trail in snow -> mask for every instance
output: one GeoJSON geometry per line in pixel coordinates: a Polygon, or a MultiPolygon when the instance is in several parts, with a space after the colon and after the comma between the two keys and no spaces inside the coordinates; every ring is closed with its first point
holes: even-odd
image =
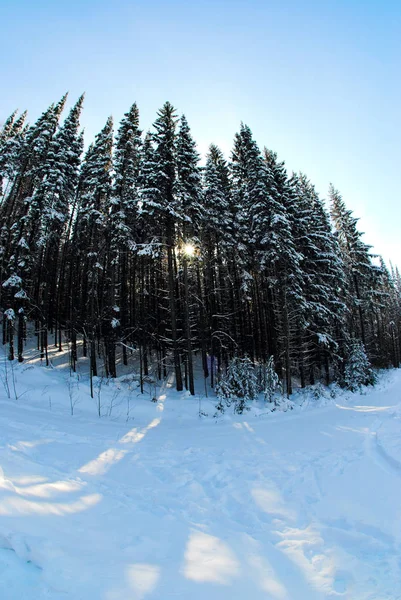
{"type": "Polygon", "coordinates": [[[84,410],[84,397],[73,418],[68,416],[68,393],[58,372],[34,370],[31,389],[25,377],[28,399],[12,402],[2,398],[0,416],[0,595],[1,599],[145,600],[190,599],[319,600],[342,598],[349,600],[399,600],[401,596],[401,442],[401,372],[392,371],[377,389],[364,395],[344,396],[326,408],[258,417],[251,412],[243,416],[199,419],[197,401],[164,389],[157,404],[141,399],[133,402],[133,420],[96,419],[84,410]],[[55,385],[52,410],[47,409],[41,391],[50,378],[55,385]]]}
{"type": "Polygon", "coordinates": [[[375,463],[387,473],[391,475],[392,474],[401,479],[401,462],[386,452],[381,443],[379,436],[379,431],[384,422],[380,420],[376,420],[372,425],[372,429],[368,433],[366,438],[367,442],[367,451],[375,463]]]}

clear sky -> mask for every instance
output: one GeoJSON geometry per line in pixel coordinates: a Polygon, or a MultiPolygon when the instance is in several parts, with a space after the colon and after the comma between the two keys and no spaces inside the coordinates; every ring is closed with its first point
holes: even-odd
{"type": "Polygon", "coordinates": [[[138,101],[143,129],[150,128],[158,109],[167,99],[186,115],[201,152],[205,152],[210,142],[217,143],[228,156],[234,135],[242,120],[250,126],[259,144],[275,150],[290,170],[305,172],[324,198],[331,181],[340,190],[348,206],[360,220],[360,229],[366,232],[365,241],[375,246],[374,250],[401,267],[401,204],[399,178],[401,167],[401,6],[400,0],[112,0],[0,0],[0,122],[16,108],[28,108],[31,122],[53,101],[69,90],[69,105],[86,90],[85,108],[82,120],[88,143],[101,128],[110,113],[118,121],[133,102],[138,101]]]}

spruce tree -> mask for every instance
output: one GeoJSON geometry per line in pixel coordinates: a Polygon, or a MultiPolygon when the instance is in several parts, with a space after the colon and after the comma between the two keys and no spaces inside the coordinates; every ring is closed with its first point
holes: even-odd
{"type": "Polygon", "coordinates": [[[315,368],[324,368],[326,383],[330,381],[330,366],[335,364],[344,357],[344,346],[347,338],[345,330],[346,307],[345,300],[347,286],[344,268],[336,241],[332,233],[329,218],[321,201],[313,186],[304,174],[292,176],[291,182],[294,190],[293,205],[294,214],[293,229],[296,247],[301,259],[301,267],[304,275],[302,287],[305,300],[307,326],[301,333],[301,351],[299,357],[302,386],[305,384],[305,369],[309,372],[310,383],[314,384],[315,368]]]}
{"type": "Polygon", "coordinates": [[[372,369],[363,345],[359,340],[353,340],[350,344],[345,366],[344,379],[344,386],[351,391],[354,392],[361,390],[362,386],[373,385],[375,382],[375,375],[372,369]]]}
{"type": "Polygon", "coordinates": [[[224,406],[230,406],[234,403],[234,412],[241,414],[248,408],[248,403],[257,397],[257,380],[254,368],[252,363],[248,356],[241,357],[235,356],[230,361],[226,372],[221,376],[216,389],[217,396],[219,399],[218,409],[224,412],[224,406]]]}
{"type": "Polygon", "coordinates": [[[129,295],[131,286],[135,286],[135,259],[138,237],[137,228],[138,179],[140,163],[141,133],[139,126],[139,112],[136,104],[133,104],[122,120],[116,137],[114,163],[114,183],[112,194],[108,199],[109,204],[105,208],[107,218],[105,225],[106,260],[105,275],[105,297],[103,334],[105,338],[108,373],[116,378],[116,345],[118,337],[123,338],[123,362],[127,364],[126,342],[128,334],[129,316],[129,295]]]}
{"type": "Polygon", "coordinates": [[[15,111],[6,121],[0,131],[0,198],[7,195],[7,191],[13,179],[18,163],[18,158],[25,131],[25,123],[27,112],[23,112],[18,119],[16,117],[17,111],[15,111]]]}
{"type": "Polygon", "coordinates": [[[253,336],[256,340],[260,326],[264,327],[263,334],[258,344],[261,348],[260,354],[262,359],[266,360],[268,355],[277,354],[281,370],[285,373],[287,395],[292,394],[293,351],[296,341],[293,335],[294,329],[303,323],[304,307],[305,302],[302,293],[302,273],[294,243],[287,207],[289,188],[285,172],[278,167],[275,155],[268,156],[269,160],[263,159],[248,127],[243,125],[240,132],[237,136],[233,161],[234,181],[239,193],[238,202],[240,215],[238,221],[242,224],[244,240],[248,236],[248,259],[254,272],[260,269],[263,276],[260,282],[254,277],[254,302],[257,319],[253,327],[253,336]]]}
{"type": "Polygon", "coordinates": [[[156,131],[154,135],[155,148],[154,157],[156,171],[153,176],[155,197],[152,203],[142,207],[142,213],[146,214],[147,208],[151,216],[157,216],[160,226],[161,242],[166,250],[167,260],[167,286],[169,305],[169,327],[166,331],[167,337],[170,337],[170,342],[173,354],[173,359],[177,391],[181,391],[183,387],[179,341],[180,335],[177,310],[176,271],[175,249],[176,245],[176,225],[179,215],[177,211],[178,205],[176,194],[176,177],[177,173],[176,150],[176,126],[177,122],[176,111],[170,103],[166,102],[160,111],[154,125],[156,131]]]}
{"type": "Polygon", "coordinates": [[[331,186],[329,192],[331,207],[331,214],[347,275],[350,292],[350,303],[348,307],[350,312],[351,320],[349,324],[351,335],[360,339],[364,345],[368,353],[373,352],[373,332],[369,322],[369,310],[372,306],[373,298],[377,284],[379,269],[373,264],[369,246],[362,241],[362,234],[357,228],[358,219],[353,216],[352,211],[348,210],[339,192],[331,186]]]}
{"type": "Polygon", "coordinates": [[[215,381],[215,361],[217,357],[217,366],[220,370],[223,346],[230,340],[230,321],[229,316],[233,311],[228,270],[228,262],[235,252],[234,227],[231,210],[232,202],[231,194],[232,190],[228,165],[220,149],[212,144],[206,157],[206,164],[204,172],[204,192],[202,198],[203,202],[200,252],[203,268],[203,283],[199,294],[202,300],[200,307],[200,331],[202,347],[203,367],[205,377],[209,377],[209,369],[206,357],[206,350],[210,355],[210,383],[213,388],[215,381]]]}
{"type": "MultiPolygon", "coordinates": [[[[44,112],[35,124],[27,130],[18,146],[18,153],[14,158],[15,174],[8,192],[1,205],[2,226],[0,240],[1,277],[4,282],[2,287],[6,294],[3,304],[7,302],[20,319],[18,330],[19,334],[23,331],[22,322],[25,305],[29,299],[33,300],[35,286],[37,281],[36,272],[39,267],[36,261],[35,248],[39,238],[41,213],[44,208],[41,195],[37,193],[46,177],[46,166],[53,154],[52,141],[57,130],[59,118],[65,103],[66,95],[56,106],[52,105],[44,112]]],[[[22,342],[19,338],[19,360],[22,360],[22,342]]],[[[15,126],[21,134],[23,121],[15,126]]]]}
{"type": "Polygon", "coordinates": [[[95,144],[87,151],[80,188],[79,203],[73,241],[73,247],[76,259],[76,270],[75,275],[76,287],[75,294],[78,298],[77,312],[73,319],[79,318],[85,341],[89,342],[90,352],[90,368],[91,376],[97,376],[96,342],[100,340],[103,327],[105,250],[104,235],[107,218],[107,210],[112,192],[112,159],[113,137],[113,121],[110,116],[103,129],[96,137],[95,144]]]}
{"type": "Polygon", "coordinates": [[[192,329],[194,318],[194,312],[198,312],[189,293],[189,285],[193,289],[196,284],[196,276],[191,259],[199,243],[200,229],[202,218],[202,188],[201,171],[199,165],[199,156],[185,116],[182,116],[179,132],[177,138],[177,182],[176,191],[178,210],[181,216],[179,224],[179,233],[181,249],[180,257],[183,270],[183,300],[182,304],[183,314],[183,328],[186,341],[185,383],[191,394],[195,395],[193,365],[193,334],[192,329]]]}

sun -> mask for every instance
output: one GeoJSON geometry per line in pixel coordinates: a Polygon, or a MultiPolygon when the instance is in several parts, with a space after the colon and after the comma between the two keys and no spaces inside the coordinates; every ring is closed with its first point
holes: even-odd
{"type": "Polygon", "coordinates": [[[184,254],[188,257],[190,257],[194,256],[195,252],[195,248],[193,244],[189,243],[185,243],[187,244],[184,244],[183,249],[184,254]]]}

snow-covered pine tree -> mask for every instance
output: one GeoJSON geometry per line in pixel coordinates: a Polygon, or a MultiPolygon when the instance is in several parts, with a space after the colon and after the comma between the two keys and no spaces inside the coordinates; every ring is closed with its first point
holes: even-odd
{"type": "Polygon", "coordinates": [[[330,366],[343,358],[346,338],[346,307],[344,299],[346,294],[346,278],[337,243],[332,233],[329,217],[314,187],[304,174],[293,174],[291,181],[294,191],[293,204],[292,208],[294,213],[293,230],[297,252],[301,258],[301,267],[304,275],[302,285],[303,293],[306,303],[306,326],[300,333],[299,367],[302,387],[304,387],[306,371],[309,375],[309,384],[315,384],[315,369],[324,370],[326,383],[330,381],[330,366]]]}
{"type": "Polygon", "coordinates": [[[257,268],[256,259],[252,242],[252,220],[251,209],[255,198],[254,193],[255,180],[250,175],[251,164],[253,157],[254,145],[249,128],[241,124],[240,132],[235,135],[231,159],[232,193],[229,207],[230,217],[230,226],[235,244],[235,248],[229,257],[227,266],[229,275],[227,281],[231,283],[230,295],[232,299],[230,310],[234,316],[231,326],[230,334],[233,339],[240,340],[240,348],[242,353],[248,353],[253,360],[259,355],[260,333],[255,327],[255,323],[250,310],[255,287],[255,280],[257,268]]]}
{"type": "Polygon", "coordinates": [[[368,354],[374,355],[374,339],[375,333],[370,323],[369,312],[375,301],[374,297],[378,282],[379,270],[372,262],[373,256],[369,253],[370,247],[361,240],[363,234],[357,228],[358,219],[353,216],[352,211],[348,210],[340,194],[334,187],[330,186],[329,195],[331,206],[331,215],[334,225],[346,272],[350,294],[349,312],[350,316],[349,329],[352,337],[357,337],[362,341],[368,354]]]}
{"type": "Polygon", "coordinates": [[[176,188],[177,208],[182,220],[180,227],[184,244],[188,239],[199,238],[200,225],[203,219],[202,184],[201,169],[199,165],[200,158],[185,115],[181,116],[180,125],[177,137],[177,149],[176,153],[177,159],[177,181],[176,188]]]}
{"type": "Polygon", "coordinates": [[[363,343],[359,340],[354,339],[350,342],[345,365],[344,374],[344,386],[351,391],[355,392],[359,390],[364,386],[371,385],[375,385],[376,377],[366,353],[363,343]]]}
{"type": "MultiPolygon", "coordinates": [[[[212,144],[206,156],[206,163],[204,171],[203,184],[204,191],[202,198],[204,205],[202,209],[202,231],[204,235],[207,233],[211,236],[216,246],[228,244],[230,241],[230,222],[229,213],[231,189],[231,185],[229,177],[229,169],[226,161],[221,151],[216,145],[212,144]]],[[[231,239],[231,245],[235,244],[231,239]]]]}
{"type": "Polygon", "coordinates": [[[12,181],[18,164],[19,151],[23,140],[25,123],[27,112],[23,112],[17,119],[16,117],[17,111],[15,111],[6,121],[0,131],[0,198],[7,196],[8,188],[12,181]]]}
{"type": "MultiPolygon", "coordinates": [[[[15,177],[19,164],[20,151],[22,146],[26,129],[25,123],[26,115],[26,111],[16,118],[16,110],[6,121],[0,133],[0,220],[0,281],[4,281],[3,277],[7,272],[7,265],[6,256],[9,250],[8,245],[10,238],[10,234],[9,227],[4,216],[6,212],[8,204],[6,199],[15,177]]],[[[22,336],[24,331],[23,312],[23,308],[18,313],[18,331],[22,336]]],[[[4,319],[3,324],[3,336],[5,344],[5,336],[7,329],[9,336],[12,330],[4,319]]],[[[22,348],[19,334],[18,351],[19,360],[22,360],[22,348]]],[[[0,299],[3,295],[1,286],[0,288],[0,299]]]]}
{"type": "Polygon", "coordinates": [[[83,230],[84,224],[81,220],[82,208],[82,196],[87,185],[91,162],[90,157],[94,150],[93,142],[88,148],[80,165],[78,182],[67,233],[62,262],[62,271],[60,279],[66,291],[65,296],[64,316],[67,334],[70,341],[70,368],[75,372],[78,355],[77,350],[77,333],[83,334],[83,355],[87,357],[87,338],[84,331],[84,320],[86,316],[86,305],[82,306],[81,298],[82,294],[82,285],[87,285],[87,281],[82,281],[82,265],[85,260],[85,240],[79,237],[79,232],[83,230]]]}
{"type": "Polygon", "coordinates": [[[228,268],[230,257],[234,256],[236,247],[234,239],[234,224],[231,212],[232,203],[231,192],[231,184],[228,165],[220,149],[212,144],[206,157],[206,164],[204,172],[204,192],[202,197],[204,204],[202,215],[201,240],[200,254],[203,267],[203,288],[201,294],[202,302],[200,308],[201,321],[200,326],[203,349],[203,366],[205,377],[209,376],[209,369],[205,354],[206,348],[211,356],[210,381],[212,388],[215,382],[215,357],[220,370],[222,355],[222,349],[230,343],[230,332],[231,326],[229,317],[232,313],[232,295],[230,291],[228,268]]]}
{"type": "Polygon", "coordinates": [[[401,307],[397,293],[394,274],[391,274],[382,257],[379,257],[380,267],[375,295],[375,301],[371,318],[373,321],[376,331],[376,349],[375,364],[386,369],[391,365],[397,368],[400,364],[399,339],[400,335],[399,324],[401,316],[401,307]]]}
{"type": "Polygon", "coordinates": [[[78,209],[71,247],[75,257],[75,265],[73,281],[75,285],[72,294],[76,299],[72,319],[75,323],[79,322],[81,330],[90,347],[90,354],[91,376],[97,376],[96,349],[96,341],[100,340],[101,335],[104,299],[105,234],[105,230],[107,218],[107,210],[112,192],[112,173],[113,119],[109,117],[103,129],[96,137],[95,144],[87,151],[81,177],[78,209]]]}
{"type": "MultiPolygon", "coordinates": [[[[194,306],[194,294],[190,298],[189,288],[195,289],[198,283],[195,266],[193,264],[198,257],[194,257],[195,247],[199,246],[200,228],[202,220],[202,187],[201,170],[199,166],[200,157],[196,149],[196,145],[191,135],[187,120],[183,114],[180,123],[180,127],[177,138],[177,183],[176,187],[177,209],[181,217],[178,223],[179,249],[179,259],[182,266],[182,285],[183,289],[182,300],[183,326],[185,338],[185,385],[193,396],[195,393],[193,367],[193,335],[194,317],[199,311],[199,302],[194,306]]],[[[195,296],[199,298],[200,291],[198,285],[198,292],[195,296]]]]}
{"type": "Polygon", "coordinates": [[[389,323],[389,327],[391,331],[391,335],[394,351],[394,366],[400,366],[401,360],[401,276],[397,267],[395,268],[390,263],[392,286],[392,292],[391,294],[393,310],[392,308],[393,317],[389,323]]]}
{"type": "MultiPolygon", "coordinates": [[[[35,194],[45,175],[44,169],[48,159],[52,153],[51,144],[57,129],[60,116],[66,100],[65,95],[56,106],[52,105],[44,112],[35,124],[27,130],[18,147],[18,155],[14,160],[17,166],[13,180],[1,205],[1,214],[2,224],[0,244],[1,268],[1,276],[6,297],[2,302],[3,306],[6,302],[22,320],[23,306],[28,297],[32,297],[36,281],[36,273],[35,256],[32,249],[38,239],[42,206],[37,201],[35,194]]],[[[22,345],[19,339],[19,360],[22,360],[22,345]]],[[[23,329],[20,324],[18,331],[23,329]]]]}
{"type": "Polygon", "coordinates": [[[7,117],[2,126],[0,129],[0,144],[2,143],[10,137],[12,130],[13,127],[16,120],[16,116],[18,112],[18,109],[15,109],[11,114],[9,117],[7,117]]]}
{"type": "Polygon", "coordinates": [[[42,334],[42,353],[47,345],[47,329],[55,330],[55,344],[61,351],[61,342],[63,291],[63,258],[69,220],[74,201],[78,179],[78,172],[83,146],[83,138],[79,130],[79,121],[84,98],[83,94],[74,106],[51,142],[48,155],[42,169],[43,179],[34,194],[34,199],[31,206],[41,207],[38,215],[35,209],[32,214],[27,215],[32,219],[38,218],[38,231],[36,239],[29,239],[28,244],[35,257],[34,262],[37,267],[36,283],[33,298],[39,312],[37,316],[42,334]]]}
{"type": "Polygon", "coordinates": [[[148,132],[145,136],[140,155],[140,169],[138,179],[138,225],[137,275],[135,323],[136,337],[139,348],[140,358],[140,379],[141,389],[143,393],[143,375],[148,375],[148,354],[154,349],[157,356],[157,368],[159,380],[162,376],[162,370],[166,375],[166,318],[168,311],[167,293],[160,292],[166,288],[163,265],[164,253],[163,255],[161,217],[158,212],[159,192],[157,187],[158,173],[154,143],[152,134],[148,132]]]}
{"type": "MultiPolygon", "coordinates": [[[[25,132],[22,143],[18,145],[18,155],[13,159],[16,166],[15,175],[7,193],[1,205],[1,216],[4,227],[7,231],[6,235],[2,236],[1,245],[3,249],[3,254],[8,258],[14,254],[15,248],[22,236],[22,230],[28,228],[26,221],[33,221],[27,215],[34,212],[36,207],[32,206],[32,197],[42,179],[42,171],[47,160],[52,140],[57,128],[61,109],[65,101],[65,96],[57,106],[51,105],[41,116],[34,125],[25,132]]],[[[36,216],[40,211],[40,205],[36,210],[36,216]]],[[[36,229],[37,223],[29,223],[36,229]]]]}
{"type": "Polygon", "coordinates": [[[138,178],[140,165],[141,133],[139,126],[139,112],[135,102],[121,121],[116,137],[114,163],[114,187],[105,209],[107,217],[105,225],[105,301],[103,315],[103,334],[106,348],[107,370],[111,377],[116,377],[116,345],[118,337],[123,338],[123,362],[127,365],[127,356],[126,345],[129,324],[132,330],[134,323],[129,323],[129,311],[131,288],[135,286],[136,274],[137,224],[138,178]]]}
{"type": "Polygon", "coordinates": [[[167,101],[159,112],[154,124],[155,132],[153,138],[155,143],[154,156],[155,171],[153,175],[154,186],[152,190],[152,197],[151,202],[143,203],[141,211],[143,216],[147,214],[151,217],[156,218],[159,224],[160,240],[166,252],[166,273],[169,308],[169,316],[166,329],[166,340],[172,349],[177,392],[183,390],[179,341],[179,328],[177,308],[177,295],[175,283],[176,279],[176,262],[175,258],[176,238],[176,224],[179,217],[176,193],[177,162],[176,155],[176,132],[177,118],[175,108],[167,101]]]}
{"type": "Polygon", "coordinates": [[[280,382],[279,377],[275,370],[274,357],[270,356],[267,361],[263,368],[263,391],[265,400],[271,403],[272,402],[280,382]]]}
{"type": "Polygon", "coordinates": [[[287,393],[292,394],[292,362],[291,349],[295,343],[293,332],[296,324],[302,323],[304,302],[301,289],[302,273],[300,269],[298,256],[295,250],[290,223],[287,213],[286,205],[289,188],[285,171],[278,168],[275,155],[271,155],[269,161],[263,159],[249,128],[243,125],[237,140],[237,151],[233,158],[234,182],[241,191],[239,197],[247,208],[248,216],[242,217],[242,221],[248,224],[248,232],[244,234],[250,252],[254,283],[253,313],[255,317],[253,329],[255,340],[261,334],[258,344],[261,348],[259,355],[262,360],[273,354],[277,357],[280,368],[285,374],[287,393]],[[254,278],[259,270],[261,277],[254,278]]]}
{"type": "Polygon", "coordinates": [[[217,406],[219,410],[224,411],[224,407],[234,405],[234,412],[241,414],[247,409],[248,403],[257,397],[258,391],[257,379],[254,367],[249,357],[245,355],[244,357],[234,356],[229,362],[226,372],[222,374],[216,386],[216,392],[219,402],[217,406]]]}

